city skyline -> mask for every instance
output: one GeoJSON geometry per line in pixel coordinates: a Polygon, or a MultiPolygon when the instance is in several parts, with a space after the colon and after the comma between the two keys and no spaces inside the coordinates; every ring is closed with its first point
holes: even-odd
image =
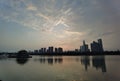
{"type": "Polygon", "coordinates": [[[0,52],[14,52],[18,51],[22,49],[31,50],[38,49],[44,47],[52,46],[57,47],[61,47],[65,49],[63,50],[72,50],[76,48],[81,48],[78,46],[82,45],[82,41],[85,40],[89,45],[93,40],[101,38],[103,38],[104,50],[119,50],[120,48],[119,42],[120,40],[119,36],[120,32],[120,4],[119,6],[120,2],[119,0],[0,0],[0,48],[0,52]]]}
{"type": "MultiPolygon", "coordinates": [[[[56,47],[52,46],[39,48],[40,49],[36,49],[33,51],[30,52],[37,53],[42,53],[40,54],[49,53],[57,53],[70,52],[70,51],[73,52],[85,53],[94,52],[103,53],[104,51],[104,47],[102,46],[104,46],[102,42],[103,42],[102,39],[98,39],[98,42],[93,41],[93,43],[87,44],[86,43],[84,39],[83,41],[83,45],[79,46],[81,48],[75,48],[71,50],[64,50],[64,48],[60,47],[56,47]]],[[[106,49],[106,51],[107,51],[107,50],[106,49]]]]}

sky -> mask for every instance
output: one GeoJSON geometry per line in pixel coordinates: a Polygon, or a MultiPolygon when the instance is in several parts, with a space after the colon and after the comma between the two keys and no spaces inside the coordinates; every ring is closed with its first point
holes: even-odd
{"type": "Polygon", "coordinates": [[[72,50],[76,48],[78,48],[79,49],[82,44],[82,41],[85,40],[87,44],[89,44],[93,41],[97,41],[97,39],[102,38],[103,42],[104,49],[107,50],[116,50],[120,49],[120,42],[119,44],[120,39],[119,34],[120,36],[120,0],[0,0],[0,52],[6,52],[4,51],[10,52],[17,51],[21,49],[32,50],[36,49],[40,49],[42,47],[54,46],[55,47],[61,47],[65,50],[72,50]]]}

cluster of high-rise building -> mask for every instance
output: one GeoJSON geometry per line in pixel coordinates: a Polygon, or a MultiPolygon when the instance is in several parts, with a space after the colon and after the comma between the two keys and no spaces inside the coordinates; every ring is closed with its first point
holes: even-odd
{"type": "Polygon", "coordinates": [[[45,48],[41,48],[38,50],[34,50],[34,53],[62,53],[63,52],[63,48],[59,47],[60,48],[55,48],[52,46],[50,47],[47,48],[49,49],[45,48]]]}
{"type": "MultiPolygon", "coordinates": [[[[104,51],[102,41],[102,39],[98,39],[97,43],[96,41],[94,41],[90,44],[91,50],[91,52],[103,52],[104,51]]],[[[85,41],[83,41],[83,45],[81,46],[80,47],[80,52],[90,52],[90,50],[88,44],[85,43],[85,41]]]]}
{"type": "MultiPolygon", "coordinates": [[[[76,52],[81,53],[94,52],[99,52],[100,53],[104,51],[102,41],[102,39],[98,39],[97,43],[96,41],[93,41],[90,45],[91,50],[90,48],[89,50],[89,45],[85,43],[85,39],[83,42],[83,45],[79,47],[81,48],[79,49],[74,49],[76,50],[72,52],[76,52]]],[[[51,46],[47,48],[41,48],[38,50],[34,50],[34,53],[40,53],[38,54],[49,53],[66,53],[64,52],[63,52],[63,48],[59,47],[58,48],[51,46]]]]}

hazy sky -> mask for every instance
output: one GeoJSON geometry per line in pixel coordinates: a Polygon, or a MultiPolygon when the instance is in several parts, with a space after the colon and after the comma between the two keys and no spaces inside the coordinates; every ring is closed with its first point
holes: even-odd
{"type": "Polygon", "coordinates": [[[34,49],[38,49],[42,47],[54,46],[57,47],[62,47],[66,50],[70,50],[75,48],[79,48],[82,43],[83,40],[87,40],[86,41],[89,45],[93,40],[97,40],[98,38],[102,38],[103,40],[105,50],[115,50],[120,49],[120,20],[120,0],[0,0],[0,51],[17,51],[21,49],[28,49],[32,50],[34,49]]]}

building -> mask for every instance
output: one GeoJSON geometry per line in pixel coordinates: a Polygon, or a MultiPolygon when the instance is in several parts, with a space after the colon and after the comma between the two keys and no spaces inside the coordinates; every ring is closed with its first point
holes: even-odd
{"type": "Polygon", "coordinates": [[[104,51],[103,46],[102,39],[98,39],[98,42],[100,46],[99,50],[103,52],[104,51]]]}
{"type": "Polygon", "coordinates": [[[79,52],[79,49],[75,49],[75,52],[79,52]]]}
{"type": "Polygon", "coordinates": [[[62,53],[63,52],[63,48],[59,47],[57,51],[59,52],[57,53],[62,53]]]}
{"type": "Polygon", "coordinates": [[[103,52],[104,51],[103,48],[102,39],[98,39],[98,42],[93,41],[93,43],[91,43],[91,51],[94,52],[103,52]]]}
{"type": "Polygon", "coordinates": [[[46,53],[46,48],[43,48],[43,53],[46,53]]]}
{"type": "Polygon", "coordinates": [[[44,51],[44,48],[41,48],[41,53],[45,52],[44,51]]]}
{"type": "Polygon", "coordinates": [[[39,53],[42,53],[41,49],[39,49],[39,53]]]}
{"type": "Polygon", "coordinates": [[[39,51],[39,53],[46,53],[46,48],[41,48],[39,51]]]}
{"type": "Polygon", "coordinates": [[[54,52],[53,48],[54,49],[52,46],[50,47],[48,47],[48,53],[53,53],[54,52]]]}
{"type": "Polygon", "coordinates": [[[58,48],[55,48],[55,53],[58,53],[58,48]]]}
{"type": "Polygon", "coordinates": [[[39,53],[39,51],[38,50],[34,50],[34,53],[39,53]]]}
{"type": "Polygon", "coordinates": [[[81,46],[80,47],[80,51],[83,52],[89,52],[90,51],[88,45],[84,42],[86,41],[83,41],[83,45],[81,46]]]}

